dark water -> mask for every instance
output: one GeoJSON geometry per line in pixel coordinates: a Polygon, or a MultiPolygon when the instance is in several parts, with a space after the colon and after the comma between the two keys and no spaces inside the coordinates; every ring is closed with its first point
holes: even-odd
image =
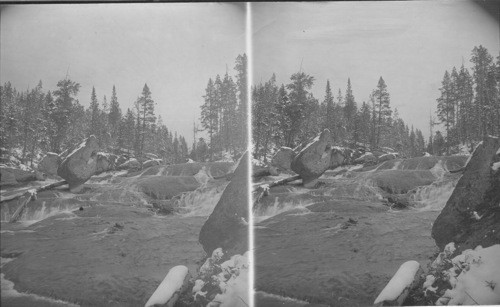
{"type": "MultiPolygon", "coordinates": [[[[327,175],[322,178],[323,186],[314,190],[305,189],[297,185],[273,188],[257,211],[255,235],[255,281],[258,292],[256,300],[258,306],[300,305],[306,302],[319,306],[372,306],[377,294],[382,290],[401,264],[409,260],[415,260],[424,265],[437,250],[435,243],[431,236],[432,224],[447,200],[459,176],[448,176],[439,162],[429,171],[435,177],[433,184],[416,188],[410,195],[416,207],[404,210],[394,210],[382,202],[383,191],[375,184],[373,178],[379,179],[381,173],[392,176],[394,172],[372,170],[363,172],[345,172],[340,175],[327,175]],[[297,299],[287,303],[287,298],[297,299]],[[278,296],[269,298],[270,293],[278,296]]],[[[382,183],[398,184],[394,177],[382,178],[382,183]]],[[[402,182],[406,186],[412,182],[402,182]]]]}
{"type": "Polygon", "coordinates": [[[25,210],[19,223],[6,223],[14,208],[2,207],[1,240],[2,272],[2,306],[68,306],[72,304],[83,306],[139,306],[144,305],[171,267],[185,264],[193,275],[205,253],[198,241],[199,231],[218,200],[227,182],[223,180],[209,182],[192,191],[184,192],[177,200],[176,206],[181,207],[180,213],[166,216],[156,215],[149,204],[150,199],[135,186],[138,178],[122,178],[111,175],[102,180],[93,180],[87,185],[84,193],[76,195],[69,193],[66,187],[40,193],[36,201],[29,203],[29,209],[25,210]]]}

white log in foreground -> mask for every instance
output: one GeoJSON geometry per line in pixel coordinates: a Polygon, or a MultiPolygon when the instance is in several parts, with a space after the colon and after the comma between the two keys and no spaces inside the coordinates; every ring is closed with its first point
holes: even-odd
{"type": "Polygon", "coordinates": [[[408,295],[410,291],[418,282],[418,277],[421,271],[420,264],[416,261],[408,261],[403,263],[395,274],[376,299],[374,303],[375,306],[401,306],[408,295]]]}
{"type": "Polygon", "coordinates": [[[179,297],[181,291],[187,280],[188,270],[186,266],[179,265],[171,268],[166,276],[152,295],[145,305],[145,307],[162,306],[173,307],[175,303],[179,297]]]}

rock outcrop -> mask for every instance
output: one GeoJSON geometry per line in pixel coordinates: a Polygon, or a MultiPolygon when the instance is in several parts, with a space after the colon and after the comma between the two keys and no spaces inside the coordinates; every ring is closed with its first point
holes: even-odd
{"type": "Polygon", "coordinates": [[[0,185],[2,186],[15,185],[19,183],[37,180],[44,180],[45,178],[42,173],[35,171],[24,170],[17,168],[5,166],[0,166],[0,185]]]}
{"type": "Polygon", "coordinates": [[[154,166],[160,165],[161,160],[159,159],[150,159],[152,160],[148,160],[143,163],[143,168],[146,168],[154,166]]]}
{"type": "Polygon", "coordinates": [[[463,174],[442,211],[433,224],[432,236],[441,250],[449,242],[454,242],[458,252],[481,245],[483,248],[500,243],[500,170],[494,166],[500,161],[500,142],[499,138],[488,136],[477,147],[466,166],[463,174]]]}
{"type": "Polygon", "coordinates": [[[330,167],[331,157],[331,135],[329,130],[325,129],[322,133],[301,150],[293,160],[290,168],[296,173],[301,176],[305,187],[313,187],[316,183],[318,178],[330,167]]]}
{"type": "Polygon", "coordinates": [[[290,171],[291,169],[291,165],[293,160],[296,155],[292,148],[286,147],[281,147],[273,156],[271,161],[271,165],[277,168],[278,170],[283,171],[290,171]]]}
{"type": "Polygon", "coordinates": [[[378,162],[381,163],[387,161],[396,159],[396,155],[392,153],[386,153],[388,154],[384,154],[378,157],[378,162]]]}
{"type": "Polygon", "coordinates": [[[248,207],[248,180],[249,170],[248,151],[240,159],[238,166],[235,171],[231,181],[225,189],[220,199],[209,218],[202,227],[199,237],[199,241],[202,245],[207,255],[211,255],[215,249],[221,247],[228,256],[236,254],[242,254],[248,250],[248,220],[249,216],[248,207]]]}
{"type": "Polygon", "coordinates": [[[99,152],[98,154],[97,152],[97,157],[96,174],[100,173],[114,169],[117,158],[117,156],[116,155],[107,153],[99,152]]]}
{"type": "Polygon", "coordinates": [[[377,164],[378,160],[376,156],[372,153],[370,152],[366,152],[358,158],[354,160],[354,163],[357,164],[372,165],[377,164]]]}
{"type": "Polygon", "coordinates": [[[141,165],[139,161],[133,157],[125,162],[119,165],[118,165],[117,169],[122,170],[126,170],[137,171],[141,169],[141,165]]]}
{"type": "Polygon", "coordinates": [[[58,168],[62,161],[61,157],[57,154],[52,152],[48,152],[42,159],[38,165],[38,169],[42,172],[48,175],[49,175],[53,176],[58,174],[57,173],[58,168]]]}
{"type": "Polygon", "coordinates": [[[331,154],[330,169],[333,169],[346,163],[350,154],[347,148],[335,147],[333,147],[332,150],[331,154]]]}
{"type": "Polygon", "coordinates": [[[96,172],[98,143],[96,137],[92,135],[79,145],[79,147],[69,154],[62,162],[58,169],[57,174],[68,182],[69,186],[71,192],[79,192],[83,188],[83,184],[96,172]]]}

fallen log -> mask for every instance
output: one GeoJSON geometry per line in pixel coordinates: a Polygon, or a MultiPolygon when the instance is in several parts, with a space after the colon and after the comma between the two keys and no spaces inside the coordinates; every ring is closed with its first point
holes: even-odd
{"type": "Polygon", "coordinates": [[[48,185],[42,186],[38,188],[31,189],[27,192],[20,193],[0,198],[0,203],[1,203],[14,200],[19,198],[31,191],[35,193],[37,193],[43,191],[48,190],[67,184],[67,181],[63,180],[48,185]]]}
{"type": "Polygon", "coordinates": [[[268,184],[264,184],[260,185],[253,190],[254,195],[253,196],[254,201],[253,205],[253,209],[259,203],[262,198],[263,197],[267,195],[270,188],[276,186],[282,185],[301,179],[301,175],[297,175],[289,177],[283,179],[272,182],[268,184]]]}

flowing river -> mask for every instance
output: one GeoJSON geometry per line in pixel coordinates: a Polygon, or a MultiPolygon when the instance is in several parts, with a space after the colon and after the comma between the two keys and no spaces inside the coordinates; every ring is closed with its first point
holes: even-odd
{"type": "Polygon", "coordinates": [[[424,163],[402,164],[400,160],[378,168],[356,169],[356,167],[343,170],[327,171],[321,179],[322,185],[316,189],[304,189],[297,184],[272,188],[256,210],[255,247],[257,306],[302,306],[310,303],[320,306],[363,306],[372,305],[376,297],[403,262],[414,259],[424,265],[438,250],[431,236],[432,224],[450,196],[460,175],[447,173],[448,169],[457,169],[465,163],[466,157],[461,157],[424,163]],[[413,207],[406,209],[395,209],[384,202],[383,197],[388,191],[403,193],[409,197],[413,207]]]}
{"type": "MultiPolygon", "coordinates": [[[[228,182],[224,179],[215,180],[210,178],[205,169],[192,176],[196,171],[172,174],[163,167],[130,176],[123,173],[109,173],[94,177],[86,184],[82,194],[71,194],[65,186],[49,191],[39,193],[36,201],[30,202],[17,223],[7,222],[16,208],[16,202],[2,203],[1,214],[1,266],[2,306],[143,306],[172,266],[186,265],[193,276],[205,254],[202,247],[198,242],[198,235],[203,224],[215,206],[228,182]],[[167,204],[176,208],[176,213],[167,215],[157,215],[151,203],[167,204]],[[168,187],[161,185],[168,176],[168,187]],[[172,194],[158,197],[158,193],[172,194]]],[[[232,165],[219,165],[218,175],[226,173],[232,165]]]]}

